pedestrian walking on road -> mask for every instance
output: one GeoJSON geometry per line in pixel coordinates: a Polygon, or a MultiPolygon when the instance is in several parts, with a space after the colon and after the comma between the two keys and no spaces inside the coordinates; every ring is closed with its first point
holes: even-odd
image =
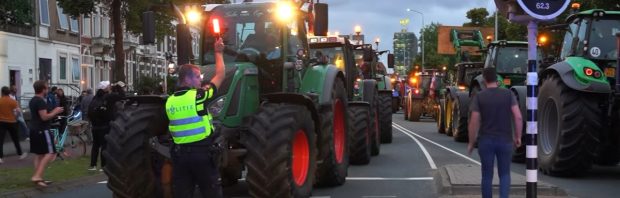
{"type": "Polygon", "coordinates": [[[202,81],[207,83],[201,83],[200,67],[193,65],[182,65],[179,69],[179,82],[175,93],[167,99],[166,106],[166,112],[170,121],[169,130],[173,138],[174,144],[171,150],[171,154],[173,166],[173,191],[174,197],[183,198],[193,197],[193,193],[196,185],[198,186],[203,197],[220,198],[224,196],[219,181],[219,169],[217,164],[218,160],[219,148],[215,143],[216,136],[211,121],[211,117],[206,108],[212,99],[217,89],[221,84],[225,76],[224,69],[223,51],[224,47],[221,37],[214,44],[216,63],[216,74],[211,81],[202,81]]]}
{"type": "Polygon", "coordinates": [[[23,153],[19,140],[18,126],[16,116],[21,111],[16,100],[12,99],[10,96],[10,88],[5,86],[1,88],[0,107],[0,164],[2,164],[4,155],[3,150],[4,139],[6,135],[6,132],[8,132],[13,142],[20,160],[25,158],[27,155],[27,153],[23,153]]]}
{"type": "Polygon", "coordinates": [[[473,150],[476,140],[478,144],[478,151],[481,161],[481,170],[482,174],[481,189],[483,198],[492,198],[492,184],[494,164],[494,160],[497,159],[498,174],[500,181],[500,198],[507,198],[509,194],[511,182],[510,173],[510,167],[513,148],[521,145],[522,117],[515,97],[510,90],[498,87],[497,78],[497,74],[495,68],[485,68],[483,71],[483,77],[486,84],[486,88],[474,96],[470,106],[471,114],[468,128],[469,134],[468,152],[470,155],[473,150]],[[514,135],[511,121],[519,124],[514,124],[514,135]]]}
{"type": "Polygon", "coordinates": [[[102,154],[105,149],[107,145],[105,137],[109,132],[110,128],[110,124],[109,123],[112,119],[109,107],[106,103],[107,96],[111,92],[110,81],[101,81],[98,86],[98,90],[92,100],[88,106],[88,117],[90,122],[92,126],[93,144],[91,150],[91,159],[90,166],[88,170],[95,171],[97,170],[97,161],[100,157],[100,162],[101,168],[98,170],[102,171],[102,169],[105,165],[105,159],[102,154]]]}
{"type": "Polygon", "coordinates": [[[53,119],[65,110],[61,107],[56,107],[52,110],[48,112],[48,107],[46,101],[46,94],[48,90],[48,86],[46,81],[40,80],[34,83],[33,87],[35,91],[35,96],[29,101],[29,106],[31,114],[30,127],[30,152],[37,155],[34,160],[34,166],[35,170],[31,180],[36,185],[40,187],[46,187],[52,182],[43,180],[44,172],[49,162],[55,158],[56,152],[54,142],[54,137],[51,130],[51,120],[53,119]]]}

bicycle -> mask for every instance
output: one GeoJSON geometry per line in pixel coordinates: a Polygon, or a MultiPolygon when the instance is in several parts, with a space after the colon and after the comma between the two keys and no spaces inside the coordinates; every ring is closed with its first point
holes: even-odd
{"type": "Polygon", "coordinates": [[[81,147],[82,155],[85,155],[87,151],[87,138],[86,132],[89,128],[88,122],[82,120],[82,112],[76,109],[75,109],[70,116],[60,116],[54,120],[55,127],[51,129],[54,139],[54,145],[57,152],[57,156],[64,160],[63,156],[60,154],[70,155],[65,153],[65,143],[69,134],[71,134],[69,144],[72,148],[81,147]],[[62,129],[62,133],[59,133],[63,121],[66,121],[64,129],[62,129]],[[75,139],[75,138],[77,138],[77,143],[75,139]]]}

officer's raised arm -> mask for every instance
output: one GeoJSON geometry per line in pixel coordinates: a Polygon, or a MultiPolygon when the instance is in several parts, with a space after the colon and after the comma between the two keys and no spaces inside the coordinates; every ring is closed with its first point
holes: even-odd
{"type": "Polygon", "coordinates": [[[218,89],[222,83],[225,77],[225,72],[223,54],[224,46],[222,38],[218,38],[216,42],[214,43],[215,59],[215,68],[216,72],[214,77],[211,79],[211,83],[218,89]]]}

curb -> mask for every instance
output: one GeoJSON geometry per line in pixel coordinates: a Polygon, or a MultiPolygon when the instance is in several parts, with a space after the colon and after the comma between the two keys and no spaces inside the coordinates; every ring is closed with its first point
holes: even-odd
{"type": "MultiPolygon", "coordinates": [[[[480,185],[473,185],[451,184],[450,177],[445,167],[441,167],[440,169],[435,172],[433,176],[435,181],[437,191],[439,195],[443,195],[443,197],[465,197],[480,196],[480,185]]],[[[538,196],[549,197],[569,197],[566,192],[562,189],[558,187],[550,185],[539,185],[537,189],[538,196]]],[[[512,185],[510,192],[510,196],[520,197],[525,196],[526,192],[525,186],[516,186],[512,185]]],[[[495,195],[499,194],[499,186],[493,185],[493,194],[495,195]]]]}
{"type": "Polygon", "coordinates": [[[83,177],[65,181],[60,182],[56,182],[46,188],[29,188],[0,194],[0,197],[5,198],[20,198],[39,197],[46,194],[61,192],[69,190],[75,189],[95,183],[107,180],[107,176],[102,173],[96,175],[83,177]]]}

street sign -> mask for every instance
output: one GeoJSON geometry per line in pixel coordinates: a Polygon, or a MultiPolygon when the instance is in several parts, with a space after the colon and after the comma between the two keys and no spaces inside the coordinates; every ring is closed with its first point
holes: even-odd
{"type": "Polygon", "coordinates": [[[570,3],[570,0],[517,0],[520,7],[530,16],[540,20],[549,20],[553,19],[559,15],[567,8],[570,3]]]}

